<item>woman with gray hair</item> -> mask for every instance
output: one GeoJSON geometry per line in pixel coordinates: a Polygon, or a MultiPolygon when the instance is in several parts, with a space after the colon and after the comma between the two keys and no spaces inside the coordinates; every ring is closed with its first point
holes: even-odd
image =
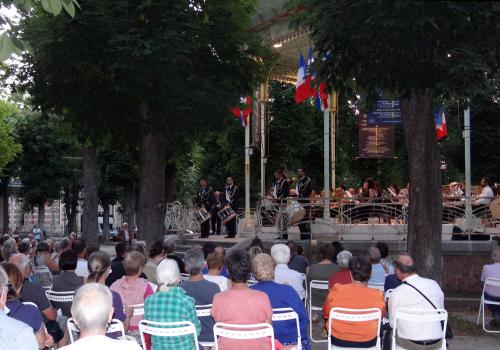
{"type": "MultiPolygon", "coordinates": [[[[186,294],[186,291],[178,285],[180,281],[180,272],[176,261],[167,258],[161,261],[157,267],[157,279],[159,286],[155,294],[148,297],[145,302],[145,319],[158,322],[169,322],[190,321],[195,325],[198,337],[200,335],[201,327],[199,319],[197,318],[194,299],[186,294]]],[[[152,336],[151,344],[153,349],[163,349],[190,350],[194,349],[194,341],[192,336],[164,337],[152,336]]]]}
{"type": "MultiPolygon", "coordinates": [[[[310,350],[311,346],[307,337],[308,317],[304,306],[294,289],[290,286],[274,282],[275,266],[272,256],[262,253],[255,256],[252,260],[252,271],[258,282],[249,288],[267,293],[273,309],[282,308],[291,308],[296,312],[299,317],[299,321],[302,340],[301,343],[303,350],[310,350]]],[[[273,326],[276,339],[280,341],[286,348],[292,348],[297,345],[297,333],[295,321],[282,321],[274,323],[273,326]]]]}
{"type": "Polygon", "coordinates": [[[276,244],[271,247],[271,255],[274,260],[276,264],[274,282],[282,284],[287,284],[292,286],[298,294],[301,299],[305,299],[304,298],[306,294],[304,287],[304,276],[298,272],[289,268],[287,264],[290,260],[290,248],[285,244],[279,243],[281,244],[276,244]]]}
{"type": "Polygon", "coordinates": [[[329,291],[332,287],[332,286],[338,283],[341,284],[348,284],[352,283],[352,278],[351,274],[349,270],[349,263],[352,258],[352,254],[346,250],[342,250],[337,256],[337,263],[340,268],[340,270],[332,274],[329,279],[329,291]]]}
{"type": "Polygon", "coordinates": [[[76,293],[72,304],[71,311],[74,321],[80,331],[80,338],[74,343],[60,349],[69,350],[105,349],[108,350],[139,350],[142,348],[134,341],[120,340],[112,339],[106,336],[106,329],[113,316],[112,295],[110,289],[103,284],[95,283],[88,283],[78,289],[76,293]]]}

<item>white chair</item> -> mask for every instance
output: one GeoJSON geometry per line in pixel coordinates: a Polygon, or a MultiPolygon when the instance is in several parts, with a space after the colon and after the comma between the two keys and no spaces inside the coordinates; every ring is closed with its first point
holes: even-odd
{"type": "Polygon", "coordinates": [[[377,289],[383,292],[384,292],[384,282],[379,282],[381,283],[368,283],[368,287],[370,288],[377,289]]]}
{"type": "MultiPolygon", "coordinates": [[[[106,333],[116,333],[120,332],[121,334],[121,339],[126,339],[123,323],[120,320],[116,319],[112,319],[106,330],[106,333]]],[[[70,343],[74,343],[75,339],[74,338],[75,333],[79,335],[79,330],[76,324],[73,319],[74,318],[69,318],[66,323],[67,323],[67,327],[70,339],[70,343]]]]}
{"type": "Polygon", "coordinates": [[[189,274],[185,273],[180,273],[180,277],[181,281],[184,281],[189,280],[190,276],[189,274]]]}
{"type": "MultiPolygon", "coordinates": [[[[413,322],[412,327],[418,327],[415,323],[425,324],[434,323],[441,323],[439,328],[442,328],[441,335],[441,350],[447,350],[446,341],[446,329],[448,317],[447,311],[443,309],[424,310],[418,309],[398,308],[395,313],[394,326],[392,334],[392,343],[391,350],[404,350],[403,346],[397,346],[398,326],[401,321],[409,322],[413,322]]],[[[435,339],[427,339],[431,341],[435,339]]]]}
{"type": "Polygon", "coordinates": [[[46,290],[45,293],[49,301],[53,302],[64,303],[72,303],[73,301],[74,296],[75,292],[73,291],[64,291],[58,292],[50,290],[46,290]]]}
{"type": "Polygon", "coordinates": [[[301,273],[301,274],[303,278],[303,285],[305,292],[304,300],[304,305],[307,309],[308,305],[308,290],[307,275],[303,273],[301,273]]]}
{"type": "MultiPolygon", "coordinates": [[[[133,309],[133,313],[132,316],[143,316],[144,314],[144,304],[134,304],[132,305],[128,305],[133,309]]],[[[126,310],[124,305],[124,311],[126,314],[126,310]]]]}
{"type": "MultiPolygon", "coordinates": [[[[389,299],[393,291],[393,289],[389,289],[385,292],[384,296],[385,304],[386,304],[386,308],[388,308],[388,305],[389,299]]],[[[386,314],[387,315],[382,318],[382,324],[390,323],[389,322],[389,315],[387,311],[386,314]]]]}
{"type": "Polygon", "coordinates": [[[380,332],[381,316],[381,310],[377,308],[361,309],[337,308],[331,308],[328,321],[328,350],[336,349],[343,350],[351,350],[351,348],[345,347],[337,347],[331,343],[331,336],[332,322],[335,321],[350,323],[361,322],[373,321],[377,322],[377,331],[376,335],[377,337],[376,346],[368,348],[363,348],[366,349],[381,350],[380,332]]]}
{"type": "Polygon", "coordinates": [[[295,348],[298,350],[301,350],[301,333],[300,328],[299,317],[297,313],[291,308],[277,308],[273,309],[272,321],[275,322],[293,320],[295,320],[297,332],[297,344],[295,348]]]}
{"type": "MultiPolygon", "coordinates": [[[[205,317],[212,317],[211,314],[211,310],[212,304],[207,304],[205,305],[196,305],[196,314],[199,319],[205,317]]],[[[213,341],[211,342],[199,341],[200,345],[204,347],[214,347],[214,343],[213,341]]]]}
{"type": "Polygon", "coordinates": [[[320,339],[314,339],[312,331],[312,317],[313,311],[319,311],[322,313],[323,308],[323,304],[321,305],[312,305],[312,300],[313,290],[328,290],[328,281],[320,280],[311,280],[309,283],[308,301],[309,319],[309,332],[311,341],[316,343],[320,343],[327,342],[326,338],[322,340],[320,339]]]}
{"type": "MultiPolygon", "coordinates": [[[[215,344],[215,350],[218,350],[218,337],[231,338],[229,339],[245,340],[266,338],[270,338],[270,344],[271,350],[275,350],[274,338],[274,334],[273,327],[269,324],[265,323],[253,324],[246,324],[244,325],[238,324],[216,323],[213,328],[215,344]]],[[[265,350],[267,349],[260,348],[257,350],[265,350]]]]}
{"type": "Polygon", "coordinates": [[[477,324],[479,324],[479,320],[482,313],[482,321],[483,329],[485,332],[494,333],[500,333],[500,330],[497,331],[493,330],[489,330],[486,328],[485,315],[485,305],[498,305],[500,308],[500,301],[493,301],[485,299],[484,296],[485,290],[487,286],[495,287],[500,288],[500,279],[487,278],[484,283],[483,289],[480,302],[480,307],[478,313],[477,324]]]}
{"type": "Polygon", "coordinates": [[[198,349],[198,342],[196,329],[195,325],[191,322],[187,321],[173,322],[158,322],[146,320],[141,320],[139,323],[139,330],[143,349],[146,349],[146,344],[144,334],[149,334],[153,336],[166,337],[193,336],[194,341],[194,345],[193,349],[198,349]]]}
{"type": "Polygon", "coordinates": [[[258,281],[253,279],[249,279],[248,281],[247,279],[247,286],[249,287],[256,284],[257,282],[258,284],[258,281]]]}

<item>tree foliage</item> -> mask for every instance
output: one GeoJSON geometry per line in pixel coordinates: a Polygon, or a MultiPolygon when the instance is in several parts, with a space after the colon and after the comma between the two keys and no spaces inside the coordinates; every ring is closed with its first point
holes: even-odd
{"type": "Polygon", "coordinates": [[[16,141],[14,135],[14,130],[13,126],[15,122],[15,118],[20,114],[16,106],[4,101],[0,101],[0,175],[2,175],[2,171],[6,165],[13,161],[15,158],[21,151],[21,146],[16,141]]]}

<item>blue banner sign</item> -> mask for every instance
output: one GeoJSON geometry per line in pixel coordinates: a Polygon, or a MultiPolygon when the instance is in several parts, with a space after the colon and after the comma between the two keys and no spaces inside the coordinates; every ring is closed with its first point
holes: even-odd
{"type": "Polygon", "coordinates": [[[402,124],[399,100],[378,100],[374,105],[371,112],[367,113],[367,122],[368,126],[400,125],[402,124]]]}

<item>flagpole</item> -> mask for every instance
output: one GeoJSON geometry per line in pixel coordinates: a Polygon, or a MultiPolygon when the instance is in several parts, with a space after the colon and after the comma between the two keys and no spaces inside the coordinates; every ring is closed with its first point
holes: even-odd
{"type": "MultiPolygon", "coordinates": [[[[251,215],[250,210],[250,118],[249,117],[245,124],[245,220],[249,220],[251,215]]],[[[243,116],[243,111],[241,111],[242,115],[242,120],[245,120],[243,116]]]]}
{"type": "Polygon", "coordinates": [[[323,168],[324,178],[323,201],[323,217],[326,219],[330,218],[329,206],[330,188],[330,167],[329,163],[330,159],[330,147],[329,143],[330,133],[330,107],[332,102],[330,100],[329,108],[324,108],[324,133],[323,137],[324,145],[324,152],[323,157],[324,161],[323,168]]]}
{"type": "MultiPolygon", "coordinates": [[[[470,108],[468,104],[467,107],[464,111],[464,130],[465,160],[465,199],[466,203],[465,220],[465,224],[466,232],[471,231],[472,222],[471,183],[471,159],[470,148],[471,144],[470,129],[470,108]]],[[[470,103],[467,99],[466,104],[470,103]]]]}

